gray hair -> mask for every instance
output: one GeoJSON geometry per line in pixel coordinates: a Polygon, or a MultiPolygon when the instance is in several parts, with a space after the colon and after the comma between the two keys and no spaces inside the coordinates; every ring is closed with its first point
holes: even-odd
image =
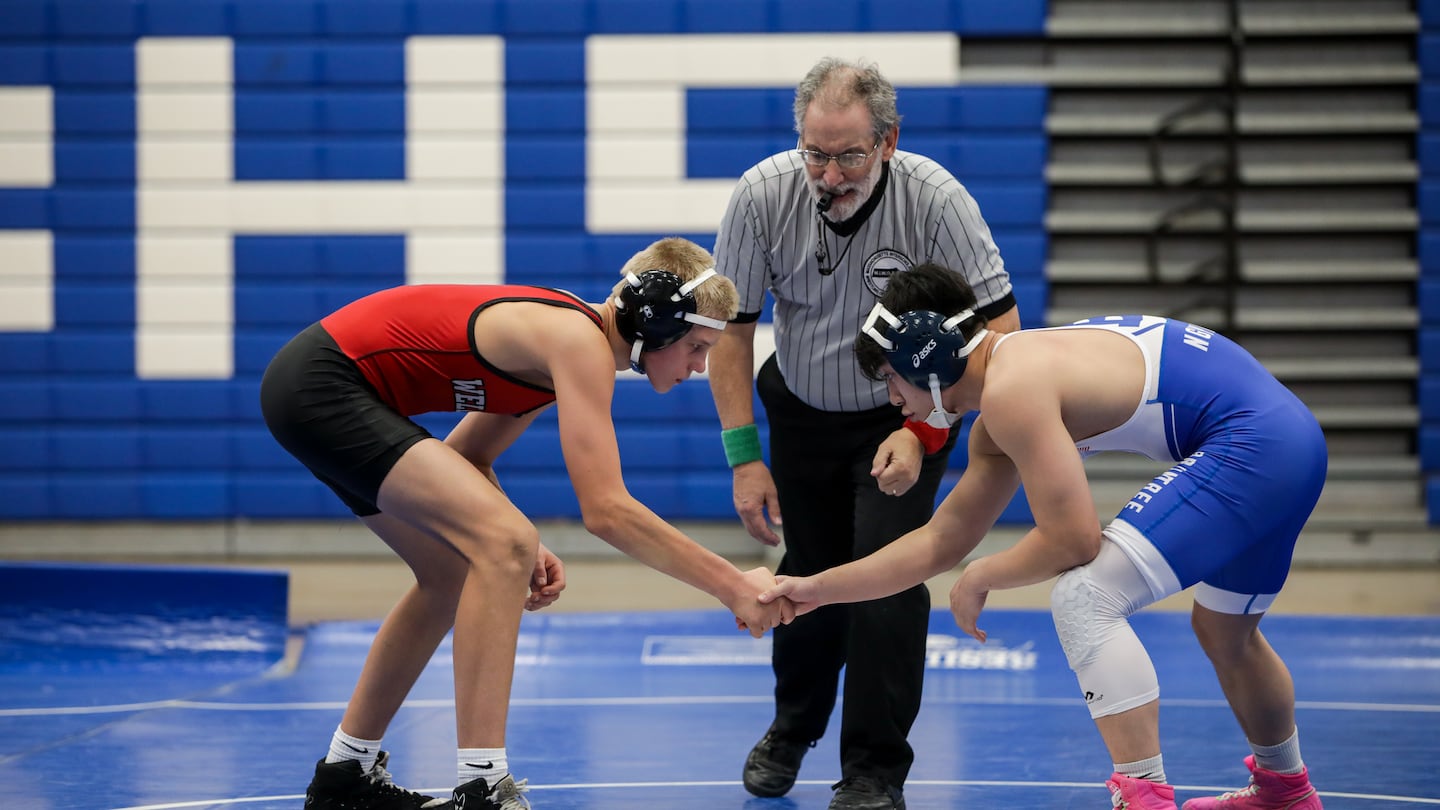
{"type": "Polygon", "coordinates": [[[803,136],[803,123],[805,115],[812,103],[817,101],[841,107],[863,102],[871,115],[873,132],[878,142],[900,123],[894,87],[874,63],[861,61],[853,62],[834,57],[825,57],[815,64],[797,86],[793,109],[796,135],[803,136]]]}

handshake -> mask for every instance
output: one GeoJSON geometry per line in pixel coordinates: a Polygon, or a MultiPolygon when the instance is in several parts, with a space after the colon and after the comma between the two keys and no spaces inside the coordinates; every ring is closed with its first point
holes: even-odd
{"type": "Polygon", "coordinates": [[[801,577],[774,576],[767,568],[758,567],[742,574],[743,589],[726,604],[734,612],[737,629],[747,631],[755,638],[761,638],[766,631],[791,622],[796,616],[805,614],[819,606],[818,602],[797,601],[796,590],[805,590],[804,586],[810,583],[813,578],[801,577]]]}

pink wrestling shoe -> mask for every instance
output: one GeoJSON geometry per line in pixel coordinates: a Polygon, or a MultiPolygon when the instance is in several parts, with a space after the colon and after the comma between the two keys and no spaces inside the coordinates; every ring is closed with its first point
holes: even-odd
{"type": "Polygon", "coordinates": [[[1246,788],[1213,797],[1194,799],[1185,802],[1183,810],[1322,810],[1322,804],[1308,777],[1308,769],[1296,774],[1283,774],[1257,767],[1253,756],[1246,756],[1245,763],[1252,773],[1250,783],[1246,788]]]}
{"type": "Polygon", "coordinates": [[[1112,807],[1116,810],[1178,810],[1174,800],[1174,790],[1172,786],[1129,777],[1114,772],[1106,783],[1107,788],[1111,791],[1112,807]]]}

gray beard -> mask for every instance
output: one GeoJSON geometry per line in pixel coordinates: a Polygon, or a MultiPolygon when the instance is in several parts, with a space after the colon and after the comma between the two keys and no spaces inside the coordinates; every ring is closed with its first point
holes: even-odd
{"type": "MultiPolygon", "coordinates": [[[[852,217],[866,204],[879,181],[883,167],[883,161],[876,159],[870,172],[860,181],[848,181],[831,190],[836,192],[855,191],[852,195],[842,200],[836,200],[828,211],[821,216],[833,223],[842,222],[852,217]]],[[[820,183],[807,174],[807,184],[814,199],[818,199],[823,190],[820,183]]]]}

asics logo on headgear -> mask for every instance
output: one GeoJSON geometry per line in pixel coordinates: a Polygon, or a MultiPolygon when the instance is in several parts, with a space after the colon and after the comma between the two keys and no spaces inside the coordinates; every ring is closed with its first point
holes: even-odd
{"type": "Polygon", "coordinates": [[[937,344],[936,340],[932,338],[927,343],[919,352],[912,357],[912,365],[918,369],[922,361],[936,348],[937,344]]]}

